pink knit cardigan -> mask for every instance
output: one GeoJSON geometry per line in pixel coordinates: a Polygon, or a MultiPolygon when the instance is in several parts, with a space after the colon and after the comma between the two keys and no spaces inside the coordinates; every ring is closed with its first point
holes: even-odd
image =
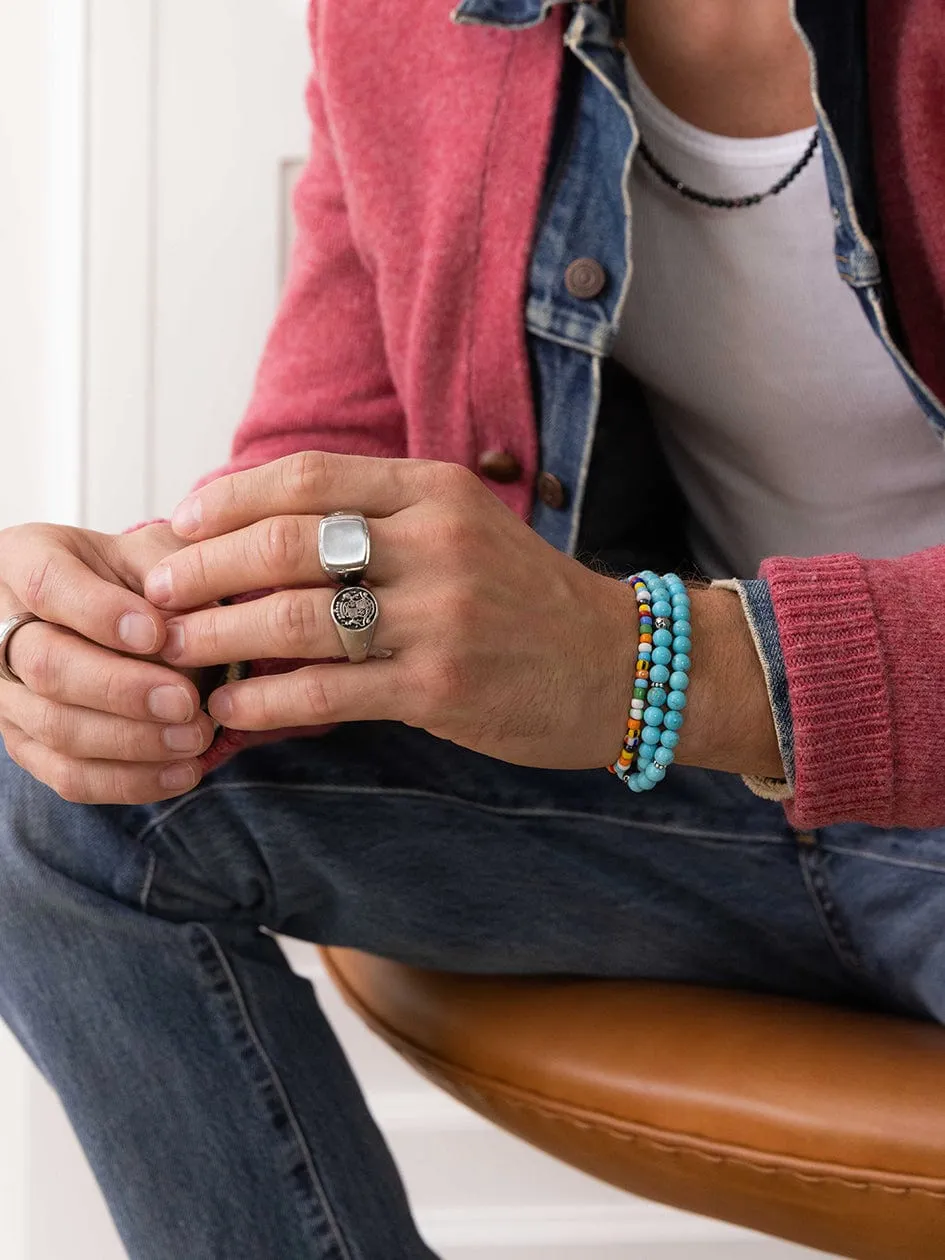
{"type": "MultiPolygon", "coordinates": [[[[533,29],[516,31],[452,24],[449,0],[422,0],[366,6],[338,0],[315,0],[309,16],[316,68],[308,97],[313,126],[312,157],[297,192],[298,240],[286,289],[263,359],[249,410],[235,437],[230,465],[214,474],[246,468],[304,449],[455,460],[475,468],[481,451],[506,450],[523,465],[521,480],[490,488],[525,520],[529,519],[538,455],[523,317],[527,269],[562,61],[563,5],[533,29]]],[[[846,820],[915,827],[945,825],[945,545],[897,560],[865,560],[853,555],[765,560],[785,656],[796,742],[796,796],[785,807],[793,826],[806,829],[846,820]]],[[[945,393],[945,237],[945,149],[941,129],[945,37],[936,0],[871,0],[873,100],[889,256],[915,363],[931,386],[945,393]]],[[[223,731],[204,759],[210,769],[248,742],[237,732],[223,731]]],[[[256,662],[254,672],[274,672],[298,663],[256,662]]]]}

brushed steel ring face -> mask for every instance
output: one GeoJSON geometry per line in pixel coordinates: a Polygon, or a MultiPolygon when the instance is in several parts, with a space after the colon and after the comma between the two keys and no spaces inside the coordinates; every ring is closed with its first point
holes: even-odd
{"type": "Polygon", "coordinates": [[[344,583],[359,581],[363,576],[370,560],[370,531],[365,517],[358,512],[342,511],[329,514],[320,521],[318,532],[318,550],[320,563],[327,576],[344,583]]]}
{"type": "Polygon", "coordinates": [[[351,663],[361,663],[367,658],[379,613],[379,606],[376,598],[371,591],[359,586],[351,586],[336,592],[331,604],[331,618],[336,627],[342,645],[351,663]]]}

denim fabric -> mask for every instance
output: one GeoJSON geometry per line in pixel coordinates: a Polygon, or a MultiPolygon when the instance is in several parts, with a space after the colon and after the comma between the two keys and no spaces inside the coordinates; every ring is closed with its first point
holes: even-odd
{"type": "Polygon", "coordinates": [[[248,749],[179,801],[147,807],[90,807],[66,803],[0,755],[0,1013],[63,1101],[133,1259],[428,1260],[432,1254],[416,1235],[393,1164],[309,985],[290,972],[272,933],[367,950],[422,966],[469,972],[639,977],[770,991],[875,1008],[945,1016],[945,832],[880,834],[864,827],[833,828],[816,837],[793,835],[779,806],[752,796],[737,777],[677,766],[659,791],[641,799],[601,771],[559,772],[509,766],[395,723],[342,726],[327,736],[248,749]]]}
{"type": "Polygon", "coordinates": [[[788,696],[788,684],[784,659],[769,587],[765,580],[736,581],[735,585],[741,596],[743,607],[766,674],[766,681],[774,715],[776,731],[783,762],[786,782],[793,789],[795,775],[793,721],[788,696]]]}
{"type": "MultiPolygon", "coordinates": [[[[627,176],[638,134],[628,97],[622,59],[612,43],[622,10],[617,0],[574,4],[565,36],[566,59],[580,66],[580,79],[559,119],[533,251],[526,319],[534,372],[542,467],[559,478],[568,493],[562,508],[551,508],[536,499],[531,524],[546,540],[571,555],[596,551],[595,541],[584,536],[584,513],[594,508],[586,499],[601,404],[601,358],[609,354],[632,269],[632,213],[627,176]],[[567,264],[579,257],[596,258],[607,272],[608,284],[599,297],[588,301],[572,297],[563,285],[567,264]]],[[[842,0],[827,6],[816,0],[795,0],[794,18],[815,67],[812,84],[828,186],[836,224],[835,257],[839,275],[855,292],[873,330],[893,358],[934,430],[945,438],[945,412],[912,368],[894,334],[899,325],[879,252],[878,198],[875,190],[867,86],[865,0],[842,0]]],[[[455,19],[516,29],[544,21],[554,4],[543,0],[461,0],[455,19]]],[[[746,590],[742,595],[767,679],[787,679],[771,599],[746,590]]],[[[793,782],[793,728],[787,684],[768,691],[789,783],[793,782]]],[[[633,436],[647,424],[639,395],[628,394],[624,430],[633,436]]],[[[617,510],[620,496],[611,485],[607,505],[617,510]]],[[[654,556],[662,543],[655,534],[648,542],[654,556]]],[[[608,493],[606,483],[597,482],[594,493],[608,493]]]]}

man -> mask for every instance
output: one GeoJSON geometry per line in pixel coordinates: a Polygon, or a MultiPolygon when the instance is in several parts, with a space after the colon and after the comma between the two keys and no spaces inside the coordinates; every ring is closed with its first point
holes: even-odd
{"type": "Polygon", "coordinates": [[[915,103],[933,99],[937,22],[926,4],[799,6],[796,25],[785,0],[635,0],[626,7],[486,0],[380,7],[314,4],[313,156],[298,193],[299,241],[289,282],[231,464],[162,522],[116,538],[40,525],[0,535],[2,810],[0,817],[0,1011],[64,1101],[132,1256],[422,1257],[431,1254],[416,1234],[389,1157],[308,986],[290,973],[271,932],[363,948],[423,965],[459,970],[655,977],[777,991],[943,1018],[941,941],[945,790],[937,756],[945,667],[937,629],[945,586],[940,332],[945,271],[935,253],[937,143],[915,103]],[[621,749],[640,635],[632,589],[609,575],[679,564],[692,581],[692,681],[676,762],[654,792],[636,796],[603,770],[621,749]],[[336,577],[364,582],[346,629],[336,577]],[[335,511],[353,518],[345,539],[319,533],[335,511]]]}

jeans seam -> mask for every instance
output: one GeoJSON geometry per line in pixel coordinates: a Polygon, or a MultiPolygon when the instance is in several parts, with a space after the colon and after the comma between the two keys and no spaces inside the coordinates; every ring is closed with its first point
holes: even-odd
{"type": "Polygon", "coordinates": [[[156,870],[157,856],[155,852],[151,851],[149,856],[146,870],[139,895],[139,905],[142,912],[148,913],[148,904],[156,870]]]}
{"type": "Polygon", "coordinates": [[[945,864],[930,862],[917,861],[888,855],[880,854],[866,850],[849,848],[845,846],[829,844],[823,846],[825,851],[857,859],[918,871],[940,875],[945,875],[945,864]]]}
{"type": "Polygon", "coordinates": [[[349,794],[409,798],[462,806],[488,814],[521,818],[549,818],[572,819],[619,826],[633,830],[647,830],[698,839],[776,844],[785,844],[785,835],[779,832],[736,832],[689,827],[643,817],[631,818],[573,810],[542,807],[521,807],[499,806],[448,794],[417,789],[356,785],[282,783],[277,781],[247,781],[205,784],[174,802],[158,816],[150,820],[137,837],[139,842],[146,842],[150,834],[165,824],[176,813],[201,797],[230,791],[265,790],[283,793],[304,793],[326,795],[345,795],[349,794]]]}
{"type": "Polygon", "coordinates": [[[288,1093],[270,1057],[264,1047],[250,1015],[241,987],[217,938],[205,924],[197,923],[192,927],[206,938],[236,1004],[239,1017],[245,1032],[269,1079],[280,1104],[283,1116],[297,1144],[314,1198],[331,1233],[337,1260],[355,1260],[344,1236],[316,1167],[314,1157],[289,1098],[288,1093]]]}
{"type": "Polygon", "coordinates": [[[828,944],[844,970],[865,974],[863,962],[853,945],[830,897],[823,874],[818,868],[819,858],[816,852],[804,848],[799,854],[799,863],[803,880],[828,944]]]}

